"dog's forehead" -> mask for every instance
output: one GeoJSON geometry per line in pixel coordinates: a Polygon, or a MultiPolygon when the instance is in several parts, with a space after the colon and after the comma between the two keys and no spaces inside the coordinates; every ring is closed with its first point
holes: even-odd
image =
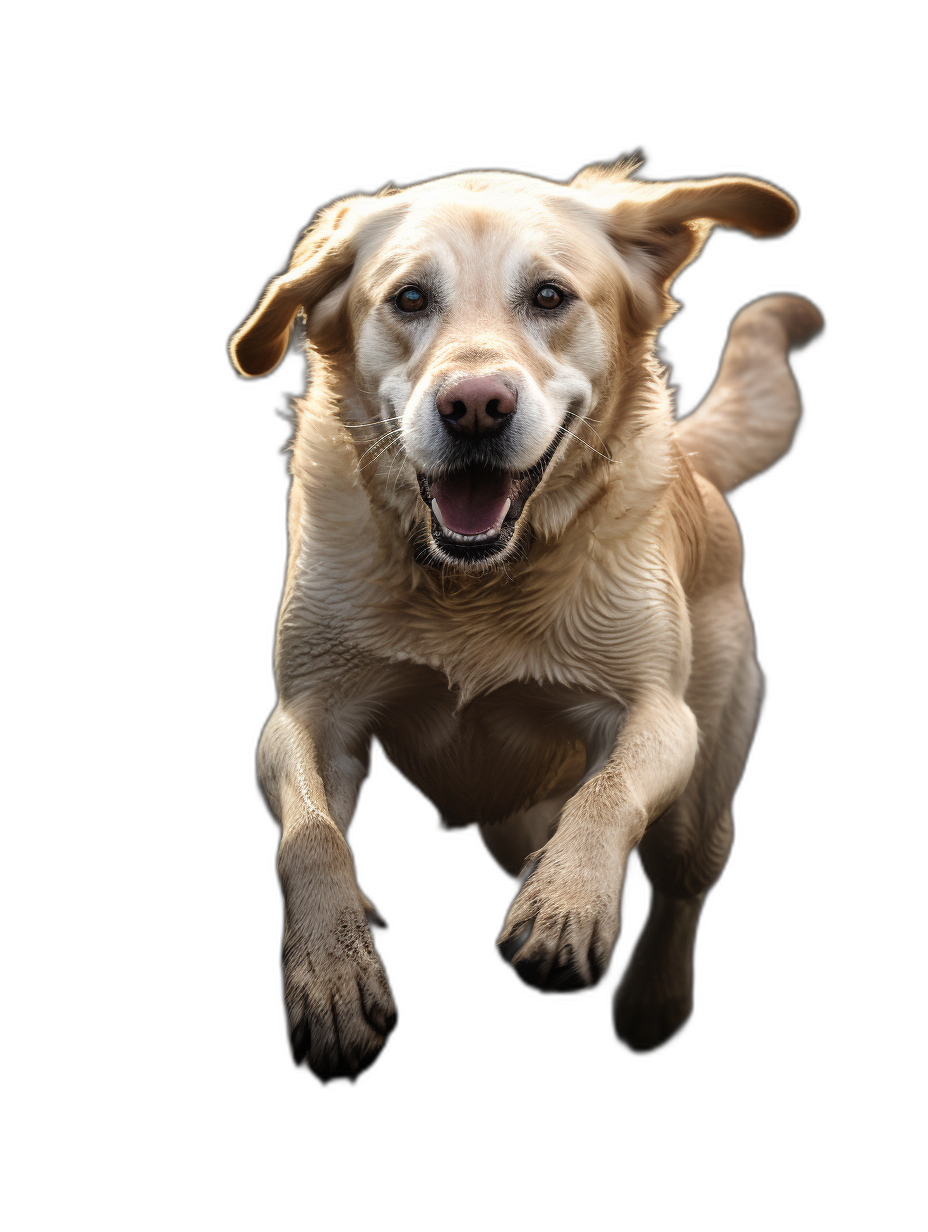
{"type": "Polygon", "coordinates": [[[427,182],[405,190],[391,199],[395,221],[388,238],[377,243],[367,255],[372,259],[371,274],[384,273],[420,260],[451,261],[461,269],[475,266],[509,268],[521,262],[550,260],[581,267],[592,265],[606,241],[594,209],[567,187],[528,177],[498,173],[479,173],[427,182]]]}
{"type": "Polygon", "coordinates": [[[559,202],[578,195],[566,186],[525,175],[500,172],[482,172],[478,173],[465,173],[424,182],[402,190],[401,196],[408,202],[411,211],[441,210],[450,205],[483,213],[519,213],[524,217],[541,218],[559,202]]]}

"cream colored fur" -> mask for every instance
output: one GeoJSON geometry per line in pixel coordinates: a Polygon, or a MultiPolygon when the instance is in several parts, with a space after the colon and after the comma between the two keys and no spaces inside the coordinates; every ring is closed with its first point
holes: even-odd
{"type": "Polygon", "coordinates": [[[653,911],[616,1000],[616,1028],[633,1048],[653,1047],[674,1032],[690,1013],[695,924],[706,892],[724,865],[731,837],[730,805],[752,735],[762,687],[741,580],[741,546],[735,521],[720,493],[773,462],[788,447],[800,409],[785,354],[821,327],[816,309],[797,297],[777,296],[747,307],[735,321],[716,384],[700,411],[677,424],[653,345],[672,309],[669,284],[718,222],[764,236],[786,230],[796,215],[790,199],[766,183],[736,178],[654,185],[634,178],[634,163],[585,170],[568,186],[502,173],[468,174],[337,203],[321,212],[230,346],[240,373],[260,376],[281,360],[295,317],[305,319],[311,376],[307,395],[296,403],[289,564],[276,645],[280,701],[260,741],[260,779],[282,828],[279,865],[286,906],[284,983],[294,1055],[322,1077],[357,1073],[377,1056],[396,1018],[391,993],[368,928],[374,910],[357,885],[345,836],[374,737],[451,824],[478,823],[489,848],[511,872],[531,869],[504,922],[499,946],[526,981],[547,988],[582,988],[605,971],[618,931],[626,857],[638,845],[654,888],[653,911]],[[516,471],[554,447],[553,459],[498,557],[471,563],[450,558],[435,544],[416,474],[442,470],[446,445],[434,398],[450,379],[501,372],[519,393],[508,444],[516,471]],[[441,310],[415,324],[399,318],[392,301],[399,287],[424,278],[440,290],[441,310]],[[559,317],[532,314],[518,299],[537,279],[568,280],[574,299],[559,317]]]}

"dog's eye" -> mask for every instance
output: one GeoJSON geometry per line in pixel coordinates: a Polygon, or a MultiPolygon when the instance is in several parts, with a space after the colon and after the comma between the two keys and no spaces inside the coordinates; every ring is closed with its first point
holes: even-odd
{"type": "Polygon", "coordinates": [[[547,283],[536,291],[533,300],[534,304],[538,307],[548,309],[558,307],[563,301],[563,296],[557,287],[547,283]]]}
{"type": "Polygon", "coordinates": [[[423,291],[413,285],[403,289],[397,296],[395,302],[397,307],[403,312],[414,313],[423,310],[427,305],[427,298],[423,291]]]}

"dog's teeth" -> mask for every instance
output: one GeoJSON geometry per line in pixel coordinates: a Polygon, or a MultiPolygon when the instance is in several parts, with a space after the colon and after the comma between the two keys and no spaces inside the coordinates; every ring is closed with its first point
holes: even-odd
{"type": "Polygon", "coordinates": [[[436,499],[433,498],[431,502],[431,509],[434,516],[445,530],[448,531],[448,529],[443,521],[439,507],[436,499]]]}
{"type": "Polygon", "coordinates": [[[507,514],[511,506],[511,499],[507,499],[502,511],[502,513],[499,519],[499,525],[501,525],[507,514]]]}

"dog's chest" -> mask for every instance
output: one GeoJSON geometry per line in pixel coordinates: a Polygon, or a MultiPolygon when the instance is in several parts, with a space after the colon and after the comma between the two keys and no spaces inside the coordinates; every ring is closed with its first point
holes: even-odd
{"type": "Polygon", "coordinates": [[[560,686],[529,682],[511,683],[462,703],[460,694],[439,673],[423,667],[411,668],[401,690],[382,710],[376,732],[388,755],[411,781],[431,799],[447,822],[500,821],[546,798],[573,791],[585,775],[600,767],[614,744],[623,709],[613,701],[560,686]]]}

